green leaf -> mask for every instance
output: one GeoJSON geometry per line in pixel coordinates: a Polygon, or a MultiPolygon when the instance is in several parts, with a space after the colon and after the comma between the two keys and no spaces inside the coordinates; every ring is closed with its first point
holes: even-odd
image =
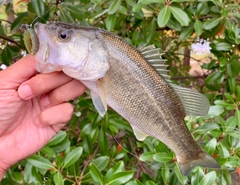
{"type": "Polygon", "coordinates": [[[140,3],[136,4],[135,4],[132,9],[133,12],[137,12],[141,10],[143,10],[141,9],[145,6],[142,4],[138,4],[140,3]]]}
{"type": "Polygon", "coordinates": [[[232,103],[234,103],[235,102],[233,97],[231,97],[233,96],[228,93],[226,91],[224,94],[227,99],[232,103]]]}
{"type": "Polygon", "coordinates": [[[42,178],[38,172],[37,174],[36,168],[32,166],[32,164],[28,162],[27,162],[24,169],[24,179],[26,183],[31,184],[31,183],[36,184],[43,184],[42,182],[42,178]]]}
{"type": "Polygon", "coordinates": [[[240,100],[240,86],[236,86],[236,92],[238,100],[239,102],[240,100]]]}
{"type": "Polygon", "coordinates": [[[210,108],[208,114],[208,115],[217,116],[221,115],[224,111],[224,108],[221,106],[210,106],[210,108]]]}
{"type": "Polygon", "coordinates": [[[198,185],[213,185],[215,181],[216,177],[216,172],[214,171],[212,171],[208,173],[204,175],[204,176],[201,180],[198,185]]]}
{"type": "Polygon", "coordinates": [[[240,139],[240,131],[234,130],[236,131],[233,131],[229,133],[226,134],[235,138],[240,139]]]}
{"type": "Polygon", "coordinates": [[[212,138],[205,146],[204,148],[206,152],[210,154],[211,156],[213,154],[215,150],[217,145],[217,141],[216,138],[212,138]]]}
{"type": "Polygon", "coordinates": [[[93,160],[92,163],[97,167],[99,171],[101,171],[105,169],[109,162],[109,157],[105,156],[100,156],[102,157],[98,157],[98,158],[93,160]]]}
{"type": "Polygon", "coordinates": [[[2,56],[2,61],[5,65],[9,66],[11,64],[12,60],[12,54],[10,49],[8,45],[6,45],[2,52],[1,58],[2,56]]]}
{"type": "Polygon", "coordinates": [[[14,181],[19,182],[17,183],[21,183],[23,181],[23,177],[21,173],[19,172],[13,172],[12,174],[14,181]]]}
{"type": "Polygon", "coordinates": [[[55,168],[54,167],[54,165],[47,159],[41,156],[35,155],[32,156],[28,158],[27,157],[27,161],[37,168],[46,170],[51,169],[55,168]]]}
{"type": "Polygon", "coordinates": [[[56,172],[58,173],[54,174],[53,179],[55,185],[64,185],[64,179],[61,173],[60,172],[56,172]]]}
{"type": "Polygon", "coordinates": [[[154,160],[160,162],[168,162],[172,160],[172,156],[167,153],[163,152],[155,154],[154,153],[153,158],[154,160]]]}
{"type": "Polygon", "coordinates": [[[174,171],[178,179],[182,185],[185,185],[187,183],[188,179],[187,177],[182,175],[176,162],[174,166],[174,171]]]}
{"type": "Polygon", "coordinates": [[[227,185],[234,184],[232,182],[232,178],[230,174],[227,170],[223,169],[219,170],[218,171],[218,176],[217,174],[219,181],[220,182],[222,183],[220,184],[227,185]]]}
{"type": "Polygon", "coordinates": [[[209,74],[205,81],[207,84],[212,84],[210,83],[217,82],[215,81],[221,77],[221,73],[218,71],[216,72],[212,72],[214,73],[209,74]]]}
{"type": "Polygon", "coordinates": [[[217,39],[219,40],[214,40],[210,45],[211,48],[218,51],[230,51],[232,49],[232,45],[224,40],[222,39],[217,39]]]}
{"type": "Polygon", "coordinates": [[[163,180],[165,183],[170,181],[169,180],[171,176],[170,169],[169,168],[169,164],[165,162],[164,162],[161,169],[161,175],[163,179],[163,180]]]}
{"type": "Polygon", "coordinates": [[[127,182],[133,177],[134,173],[133,171],[127,171],[123,172],[119,172],[114,174],[109,178],[107,182],[105,182],[106,184],[111,185],[118,185],[123,184],[127,182]]]}
{"type": "Polygon", "coordinates": [[[99,135],[99,145],[100,149],[103,153],[107,153],[108,149],[108,140],[106,134],[101,127],[99,135]]]}
{"type": "Polygon", "coordinates": [[[230,154],[229,153],[228,149],[221,143],[219,143],[217,147],[219,152],[220,156],[226,158],[227,156],[228,158],[230,154]]]}
{"type": "Polygon", "coordinates": [[[102,185],[104,184],[103,181],[103,177],[99,170],[98,169],[95,165],[96,164],[91,163],[89,166],[90,174],[94,181],[102,185]]]}
{"type": "Polygon", "coordinates": [[[237,120],[236,116],[236,112],[235,111],[235,116],[233,116],[229,117],[226,121],[225,128],[222,129],[226,130],[223,132],[230,133],[234,130],[235,130],[235,129],[237,125],[237,121],[235,120],[237,120]]]}
{"type": "Polygon", "coordinates": [[[61,168],[66,168],[70,166],[76,162],[80,157],[82,155],[83,149],[82,147],[78,147],[74,149],[69,153],[67,154],[63,162],[63,167],[61,168]]]}
{"type": "Polygon", "coordinates": [[[41,153],[42,152],[47,155],[51,157],[55,157],[56,155],[53,149],[47,146],[45,146],[41,149],[41,153]]]}
{"type": "Polygon", "coordinates": [[[184,28],[179,37],[180,39],[180,40],[184,41],[190,37],[193,32],[193,27],[186,27],[188,28],[184,28]]]}
{"type": "Polygon", "coordinates": [[[196,19],[196,21],[194,23],[194,28],[197,35],[198,36],[200,36],[201,35],[203,30],[203,26],[202,22],[198,19],[196,19]]]}
{"type": "Polygon", "coordinates": [[[142,161],[148,161],[153,159],[153,155],[156,153],[152,152],[145,152],[138,158],[142,161]]]}
{"type": "Polygon", "coordinates": [[[74,22],[74,20],[69,11],[67,11],[63,8],[59,8],[60,12],[60,21],[65,22],[75,23],[74,22]]]}
{"type": "Polygon", "coordinates": [[[205,132],[211,131],[217,129],[215,130],[220,130],[220,126],[216,123],[206,123],[206,124],[199,126],[196,130],[196,132],[203,133],[207,133],[205,132]]]}
{"type": "Polygon", "coordinates": [[[204,176],[204,173],[202,169],[203,168],[198,167],[196,169],[195,167],[192,171],[191,184],[192,185],[198,185],[198,183],[200,182],[200,178],[201,180],[204,176]]]}
{"type": "Polygon", "coordinates": [[[157,185],[152,181],[148,180],[146,183],[146,185],[157,185]]]}
{"type": "Polygon", "coordinates": [[[30,4],[29,4],[32,8],[32,9],[36,15],[40,17],[44,16],[45,12],[45,6],[42,0],[32,0],[30,4]]]}
{"type": "Polygon", "coordinates": [[[141,0],[139,1],[143,4],[148,4],[157,3],[161,4],[159,3],[163,3],[166,1],[164,0],[141,0]]]}
{"type": "Polygon", "coordinates": [[[124,6],[120,6],[119,10],[118,8],[119,13],[124,14],[122,15],[127,15],[127,10],[124,6]]]}
{"type": "Polygon", "coordinates": [[[51,139],[51,141],[46,145],[48,146],[52,146],[58,144],[64,140],[66,138],[67,134],[65,131],[60,131],[56,136],[51,139]]]}
{"type": "Polygon", "coordinates": [[[161,9],[158,15],[157,22],[159,26],[160,27],[164,27],[168,22],[170,18],[171,12],[169,6],[163,6],[165,7],[161,9]]]}
{"type": "Polygon", "coordinates": [[[132,180],[126,183],[125,185],[146,185],[148,184],[144,184],[140,182],[141,181],[134,179],[136,180],[132,180]]]}
{"type": "Polygon", "coordinates": [[[222,18],[220,17],[221,18],[217,17],[216,18],[212,18],[208,20],[205,22],[204,21],[203,27],[205,30],[209,30],[213,28],[219,24],[222,18]]]}
{"type": "Polygon", "coordinates": [[[105,23],[106,27],[108,31],[110,31],[114,28],[116,21],[116,16],[114,15],[110,15],[106,18],[105,23]]]}
{"type": "Polygon", "coordinates": [[[167,24],[167,28],[168,27],[174,30],[179,31],[182,29],[182,28],[179,22],[177,21],[176,20],[173,16],[172,18],[170,18],[167,24]]]}
{"type": "Polygon", "coordinates": [[[11,25],[11,32],[14,32],[24,23],[22,22],[23,18],[24,18],[28,16],[28,12],[24,12],[19,14],[18,14],[16,19],[15,19],[11,25]]]}
{"type": "Polygon", "coordinates": [[[68,148],[70,146],[70,142],[68,138],[66,137],[65,139],[56,145],[52,146],[52,148],[56,153],[61,152],[68,148]]]}
{"type": "Polygon", "coordinates": [[[171,6],[170,7],[171,11],[175,19],[183,26],[188,26],[189,22],[190,21],[188,16],[184,11],[177,7],[171,6]]]}
{"type": "Polygon", "coordinates": [[[124,168],[124,164],[123,161],[119,161],[118,163],[113,166],[113,167],[108,170],[104,178],[105,183],[107,181],[108,181],[111,176],[116,173],[121,172],[125,170],[124,168]]]}
{"type": "Polygon", "coordinates": [[[108,12],[110,15],[116,13],[118,9],[119,9],[121,4],[121,0],[115,0],[114,2],[113,0],[108,9],[108,12]]]}

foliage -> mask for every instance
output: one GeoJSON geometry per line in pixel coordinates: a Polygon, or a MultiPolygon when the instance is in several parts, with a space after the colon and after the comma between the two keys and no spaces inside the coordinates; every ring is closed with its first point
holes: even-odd
{"type": "Polygon", "coordinates": [[[239,18],[240,8],[238,0],[200,0],[196,1],[170,0],[72,0],[65,1],[61,0],[18,0],[17,5],[7,1],[1,8],[0,31],[0,62],[8,66],[26,53],[23,42],[21,24],[33,24],[37,22],[55,21],[74,22],[84,25],[91,25],[104,28],[117,34],[136,46],[154,44],[162,50],[167,61],[174,82],[193,87],[206,94],[212,104],[209,114],[204,117],[186,118],[186,123],[196,141],[210,154],[215,157],[221,166],[220,170],[209,170],[197,167],[186,177],[182,176],[179,171],[174,154],[162,143],[154,138],[148,138],[142,142],[137,141],[132,132],[130,125],[114,111],[110,110],[102,119],[93,107],[92,103],[87,94],[74,101],[76,112],[68,126],[49,142],[41,151],[25,160],[21,161],[8,170],[5,177],[0,184],[109,184],[145,185],[164,184],[191,184],[195,185],[232,184],[230,172],[239,171],[240,165],[239,157],[240,153],[240,106],[240,93],[239,76],[240,68],[239,57],[240,31],[239,18]],[[200,66],[206,71],[199,77],[189,76],[190,65],[183,62],[187,57],[184,51],[190,49],[191,44],[197,42],[198,38],[209,40],[212,54],[208,62],[200,66]]]}

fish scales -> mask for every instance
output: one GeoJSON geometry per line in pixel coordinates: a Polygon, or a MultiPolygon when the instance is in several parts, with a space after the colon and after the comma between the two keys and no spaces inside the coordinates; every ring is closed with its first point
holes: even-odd
{"type": "Polygon", "coordinates": [[[133,128],[134,133],[138,139],[142,140],[148,135],[155,137],[164,143],[175,152],[178,164],[183,175],[187,175],[195,166],[200,166],[214,168],[220,168],[219,164],[208,154],[197,145],[186,126],[184,120],[186,113],[200,115],[205,114],[205,102],[208,106],[209,102],[198,93],[192,91],[169,83],[163,76],[166,75],[165,64],[160,64],[158,69],[153,68],[147,60],[147,57],[154,61],[158,61],[156,52],[149,47],[142,50],[146,53],[153,53],[149,56],[146,56],[138,50],[118,36],[112,33],[102,29],[91,27],[86,27],[75,24],[56,22],[44,24],[36,23],[35,28],[36,35],[30,31],[25,42],[33,44],[34,50],[39,47],[36,57],[37,63],[37,70],[43,73],[47,73],[61,70],[68,75],[79,80],[87,86],[91,91],[91,97],[96,108],[100,115],[104,115],[108,105],[125,118],[133,128]],[[37,35],[39,42],[34,43],[37,35]],[[199,104],[203,107],[198,108],[195,104],[199,104]],[[192,99],[189,99],[188,94],[190,94],[192,99]],[[27,41],[32,38],[32,42],[27,41]],[[188,100],[187,104],[183,102],[188,100]]]}
{"type": "Polygon", "coordinates": [[[162,77],[146,62],[141,54],[134,48],[123,40],[110,34],[103,33],[104,40],[106,40],[106,45],[108,46],[110,55],[115,57],[111,57],[110,64],[110,68],[104,78],[104,85],[107,94],[108,104],[131,123],[148,134],[157,138],[166,143],[168,147],[174,150],[178,148],[176,155],[182,158],[189,158],[194,156],[201,150],[193,139],[184,122],[185,113],[183,107],[179,98],[174,91],[162,77]],[[120,49],[122,53],[118,53],[120,49]]]}

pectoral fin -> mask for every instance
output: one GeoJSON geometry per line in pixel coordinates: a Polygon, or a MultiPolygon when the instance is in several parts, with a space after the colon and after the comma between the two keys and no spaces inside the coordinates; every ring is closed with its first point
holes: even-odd
{"type": "Polygon", "coordinates": [[[105,114],[106,110],[102,102],[101,97],[96,94],[92,92],[91,93],[91,97],[94,105],[101,117],[102,115],[102,118],[105,114]]]}
{"type": "Polygon", "coordinates": [[[101,116],[103,117],[105,114],[107,110],[107,102],[105,88],[104,90],[103,83],[104,83],[102,79],[99,79],[96,84],[98,92],[98,94],[95,93],[91,91],[91,95],[93,103],[95,107],[100,115],[101,116]]]}
{"type": "Polygon", "coordinates": [[[141,131],[139,129],[134,126],[132,126],[132,127],[134,134],[139,141],[141,141],[145,140],[148,135],[141,131]]]}

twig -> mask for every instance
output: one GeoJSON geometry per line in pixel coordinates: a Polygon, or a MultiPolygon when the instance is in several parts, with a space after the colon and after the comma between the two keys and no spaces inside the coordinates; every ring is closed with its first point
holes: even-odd
{"type": "Polygon", "coordinates": [[[1,38],[16,45],[20,47],[20,44],[12,39],[8,37],[1,35],[0,34],[0,38],[1,38]]]}
{"type": "MultiPolygon", "coordinates": [[[[146,173],[146,171],[142,163],[139,159],[138,157],[137,157],[138,167],[137,171],[134,176],[135,176],[136,179],[139,179],[142,171],[145,173],[146,173]]],[[[129,143],[132,151],[131,151],[135,156],[138,156],[138,155],[135,150],[133,146],[132,142],[130,138],[128,138],[129,143]]]]}
{"type": "Polygon", "coordinates": [[[0,20],[1,21],[6,22],[10,24],[11,24],[13,23],[7,20],[1,19],[0,20]]]}
{"type": "Polygon", "coordinates": [[[97,153],[98,149],[99,149],[99,145],[98,145],[95,150],[93,154],[87,159],[88,160],[84,162],[84,167],[80,175],[79,185],[80,184],[81,184],[84,174],[84,173],[86,170],[88,166],[97,153]]]}
{"type": "Polygon", "coordinates": [[[171,77],[171,80],[178,80],[191,79],[200,79],[198,78],[203,79],[207,77],[207,75],[201,75],[199,76],[181,76],[171,77]]]}

